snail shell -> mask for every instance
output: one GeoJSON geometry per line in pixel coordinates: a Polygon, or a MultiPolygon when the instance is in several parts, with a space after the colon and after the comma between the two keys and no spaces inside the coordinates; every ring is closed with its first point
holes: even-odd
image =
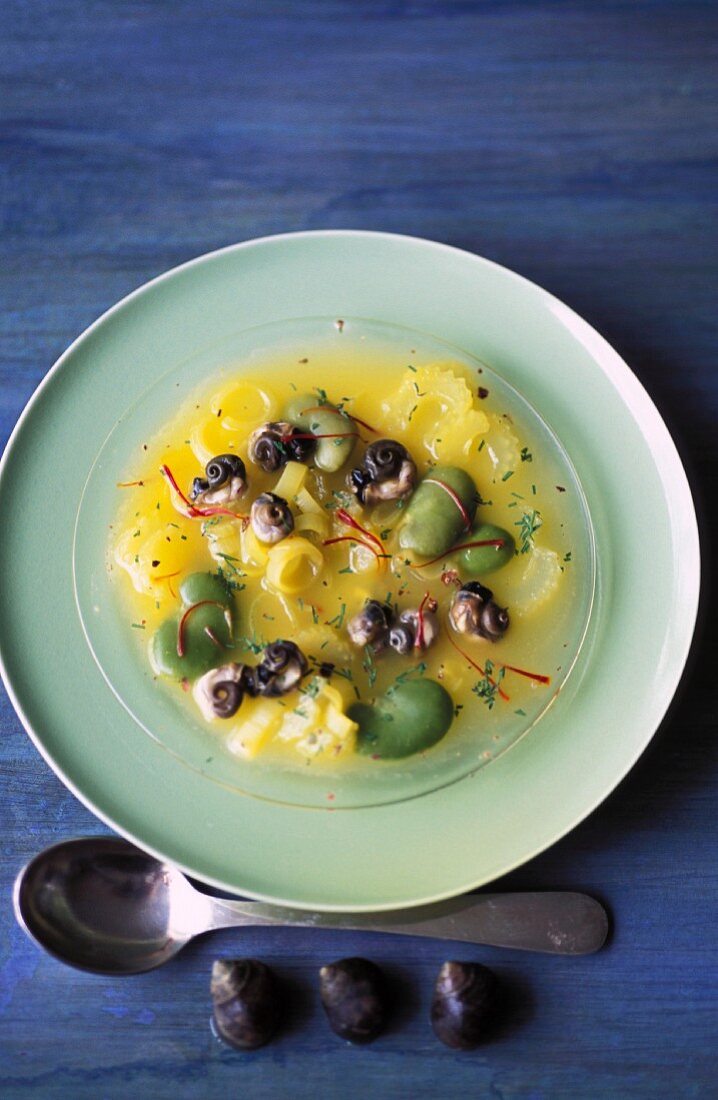
{"type": "Polygon", "coordinates": [[[266,1044],[275,1034],[281,1019],[281,1004],[278,985],[272,971],[263,963],[254,959],[242,959],[230,960],[223,959],[213,962],[210,987],[213,1004],[213,1018],[218,1035],[231,1045],[240,1050],[252,1050],[266,1044]]]}
{"type": "Polygon", "coordinates": [[[431,1023],[437,1038],[449,1047],[459,1050],[473,1050],[483,1039],[495,999],[496,979],[492,971],[478,963],[447,961],[442,965],[437,978],[431,1008],[431,1023]]]}
{"type": "Polygon", "coordinates": [[[332,1030],[341,1038],[359,1044],[371,1042],[384,1028],[388,1012],[388,1003],[383,973],[373,962],[353,956],[320,968],[320,997],[332,1030]]]}

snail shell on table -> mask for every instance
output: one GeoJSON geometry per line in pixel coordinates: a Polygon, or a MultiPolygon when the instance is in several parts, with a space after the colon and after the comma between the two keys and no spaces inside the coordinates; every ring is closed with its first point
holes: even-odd
{"type": "Polygon", "coordinates": [[[213,963],[210,987],[213,1004],[213,1018],[218,1035],[231,1045],[240,1050],[255,1049],[267,1043],[274,1035],[281,1021],[281,1002],[278,984],[271,970],[263,963],[254,959],[220,959],[213,963]]]}
{"type": "Polygon", "coordinates": [[[482,1040],[494,1005],[497,982],[492,971],[478,963],[447,961],[442,965],[437,978],[431,1008],[431,1023],[436,1036],[446,1045],[454,1049],[463,1050],[474,1049],[482,1040]]]}
{"type": "Polygon", "coordinates": [[[385,979],[381,970],[372,961],[352,956],[320,968],[320,997],[332,1030],[341,1038],[359,1044],[371,1042],[384,1028],[388,1012],[388,1002],[385,979]]]}

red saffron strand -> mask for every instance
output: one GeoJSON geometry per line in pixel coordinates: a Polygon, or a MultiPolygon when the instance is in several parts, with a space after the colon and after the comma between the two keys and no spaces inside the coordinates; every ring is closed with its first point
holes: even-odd
{"type": "Polygon", "coordinates": [[[221,507],[199,508],[193,504],[185,495],[180,488],[169,467],[164,464],[161,468],[162,473],[185,505],[191,518],[202,517],[208,517],[216,515],[223,515],[238,520],[246,521],[248,517],[221,507]]]}
{"type": "Polygon", "coordinates": [[[503,668],[523,676],[540,683],[546,684],[550,684],[551,680],[550,676],[542,674],[537,674],[514,666],[506,665],[502,665],[503,668]]]}
{"type": "Polygon", "coordinates": [[[380,538],[362,526],[344,509],[340,508],[336,513],[337,518],[343,523],[362,533],[364,537],[373,541],[382,552],[384,547],[380,538]]]}
{"type": "Polygon", "coordinates": [[[189,606],[181,617],[178,628],[177,647],[177,655],[182,658],[185,654],[185,625],[190,615],[197,609],[202,606],[209,605],[220,607],[223,611],[226,610],[225,606],[218,601],[210,600],[203,600],[189,606]]]}
{"type": "Polygon", "coordinates": [[[417,613],[417,629],[415,641],[415,648],[422,649],[424,646],[425,631],[424,614],[424,608],[430,596],[429,591],[426,591],[419,605],[417,613]]]}
{"type": "Polygon", "coordinates": [[[463,658],[483,676],[487,678],[490,683],[497,688],[498,693],[502,699],[508,702],[510,698],[490,675],[489,677],[484,669],[463,651],[453,639],[449,628],[447,628],[447,636],[451,645],[457,650],[463,658]]]}
{"type": "Polygon", "coordinates": [[[467,531],[471,526],[471,521],[462,501],[456,492],[446,483],[440,479],[432,478],[424,478],[422,484],[434,484],[440,486],[451,498],[459,510],[462,516],[467,531]]]}
{"type": "Polygon", "coordinates": [[[410,563],[412,568],[420,569],[433,564],[443,559],[448,557],[455,552],[465,549],[486,546],[495,546],[501,549],[505,544],[505,540],[500,538],[486,540],[479,540],[472,542],[460,544],[453,547],[443,554],[423,563],[410,563]]]}

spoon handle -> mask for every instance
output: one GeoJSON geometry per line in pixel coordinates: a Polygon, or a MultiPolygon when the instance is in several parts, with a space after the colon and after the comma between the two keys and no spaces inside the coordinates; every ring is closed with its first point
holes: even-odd
{"type": "Polygon", "coordinates": [[[609,925],[606,911],[598,901],[582,893],[558,891],[467,896],[434,905],[377,914],[353,914],[314,912],[281,908],[259,902],[212,900],[211,928],[274,925],[364,931],[427,937],[453,941],[565,955],[587,954],[599,950],[606,940],[609,925]]]}

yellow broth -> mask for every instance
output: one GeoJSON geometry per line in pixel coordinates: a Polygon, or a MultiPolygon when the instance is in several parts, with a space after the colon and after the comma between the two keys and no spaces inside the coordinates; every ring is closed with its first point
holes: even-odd
{"type": "MultiPolygon", "coordinates": [[[[439,680],[452,697],[456,714],[445,744],[465,733],[476,739],[476,761],[492,757],[510,725],[514,737],[534,723],[558,691],[578,652],[590,607],[592,580],[589,537],[579,489],[563,453],[535,414],[492,372],[461,361],[428,362],[414,355],[349,344],[340,359],[328,347],[278,353],[215,377],[178,406],[153,438],[140,441],[121,477],[108,566],[121,591],[121,611],[136,642],[145,648],[161,622],[180,611],[179,586],[188,573],[221,571],[234,587],[234,651],[222,653],[219,665],[231,660],[257,663],[262,646],[282,637],[297,642],[313,664],[302,689],[277,700],[244,700],[234,718],[207,723],[220,742],[240,756],[291,766],[378,768],[391,765],[353,753],[353,735],[321,738],[280,737],[270,731],[290,713],[301,712],[307,685],[331,663],[334,710],[344,711],[357,699],[371,704],[400,679],[423,677],[439,680]],[[501,642],[476,641],[452,632],[446,616],[454,587],[446,582],[458,559],[452,552],[424,568],[399,546],[397,534],[409,502],[362,509],[347,488],[346,475],[361,459],[367,443],[383,436],[406,445],[422,477],[435,464],[459,466],[471,474],[481,497],[476,519],[508,529],[516,540],[517,553],[503,569],[479,578],[510,613],[510,627],[501,642]],[[160,471],[167,466],[184,494],[213,455],[236,452],[246,463],[250,489],[236,509],[246,515],[258,493],[275,489],[283,473],[266,474],[247,459],[249,433],[267,421],[280,419],[295,393],[313,393],[362,420],[351,457],[340,471],[331,475],[309,466],[303,488],[313,503],[289,500],[299,528],[302,515],[321,514],[277,547],[302,537],[315,547],[316,577],[301,560],[286,592],[278,591],[267,571],[267,552],[240,519],[191,517],[160,471]],[[417,608],[427,593],[437,601],[441,635],[428,650],[403,657],[390,650],[375,656],[350,644],[345,625],[371,597],[401,610],[417,608]],[[381,541],[385,557],[378,558],[360,545],[361,535],[336,518],[341,507],[381,541]],[[244,743],[241,729],[259,708],[269,733],[244,743]],[[508,665],[550,678],[549,684],[507,669],[508,665]],[[355,535],[357,540],[325,545],[327,539],[355,535]]],[[[194,721],[203,721],[187,685],[166,681],[181,706],[188,707],[194,721]]]]}

